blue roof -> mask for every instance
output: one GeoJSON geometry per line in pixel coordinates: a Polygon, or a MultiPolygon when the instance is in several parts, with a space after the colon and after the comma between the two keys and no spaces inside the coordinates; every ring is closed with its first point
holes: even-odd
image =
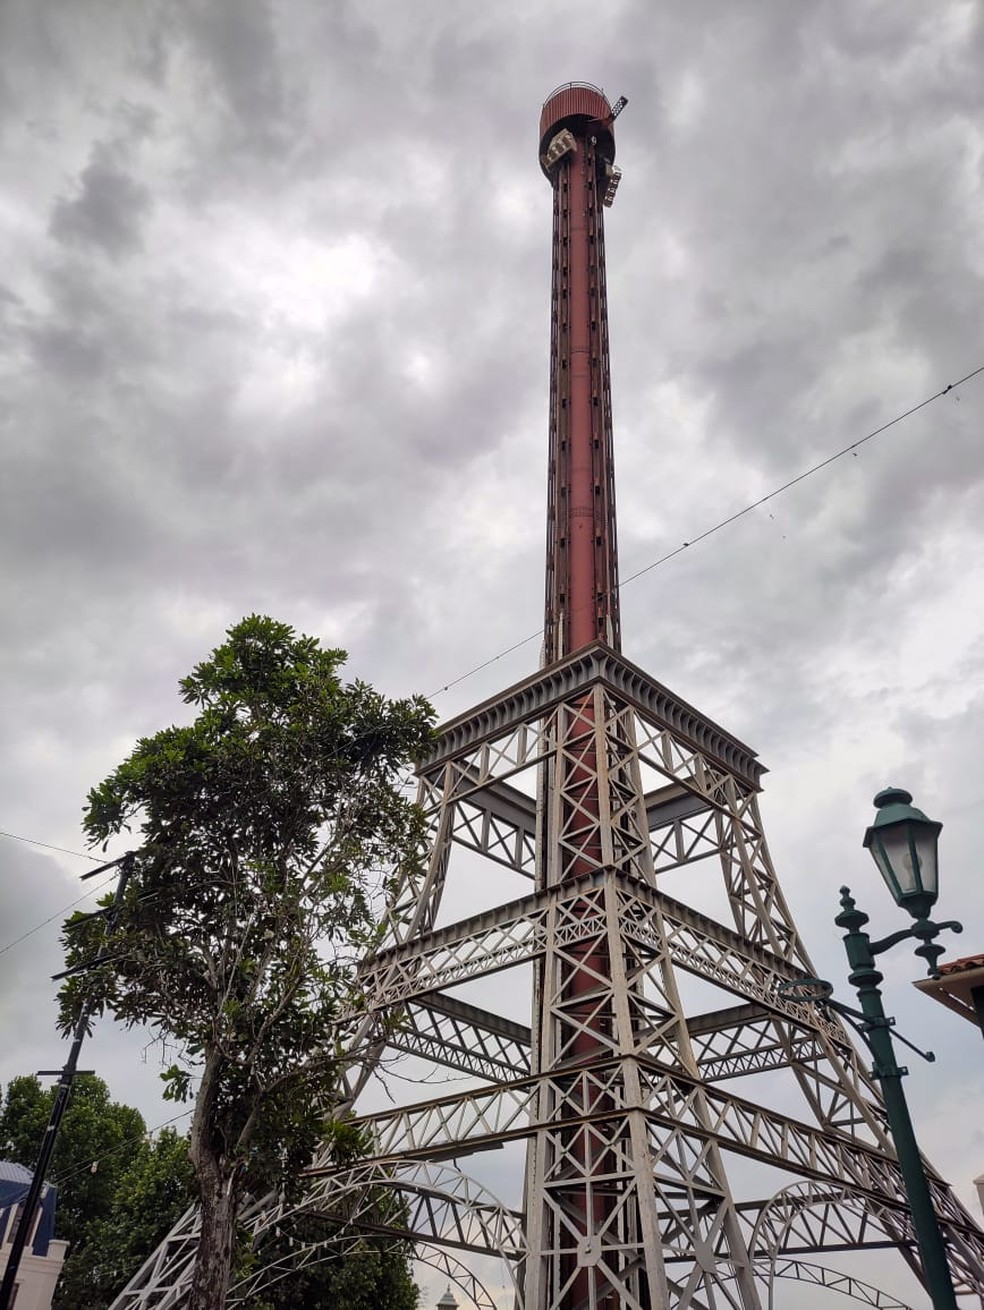
{"type": "MultiPolygon", "coordinates": [[[[19,1164],[0,1160],[0,1225],[6,1227],[8,1212],[26,1199],[33,1176],[32,1171],[19,1164]]],[[[41,1216],[31,1249],[36,1256],[47,1256],[50,1241],[54,1235],[55,1210],[57,1194],[55,1188],[46,1184],[42,1191],[40,1203],[41,1216]]]]}
{"type": "Polygon", "coordinates": [[[19,1164],[0,1159],[0,1180],[21,1183],[25,1182],[29,1184],[33,1176],[32,1172],[19,1164]]]}

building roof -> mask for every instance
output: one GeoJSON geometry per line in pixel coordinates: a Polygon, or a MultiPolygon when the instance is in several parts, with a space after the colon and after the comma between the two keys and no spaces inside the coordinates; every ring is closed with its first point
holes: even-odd
{"type": "Polygon", "coordinates": [[[0,1180],[8,1182],[31,1184],[33,1176],[32,1171],[19,1164],[4,1160],[0,1160],[0,1180]]]}
{"type": "Polygon", "coordinates": [[[984,953],[976,954],[941,963],[938,968],[941,975],[948,975],[966,971],[984,966],[984,953]]]}
{"type": "MultiPolygon", "coordinates": [[[[8,1213],[26,1199],[33,1177],[32,1171],[14,1162],[0,1160],[0,1226],[6,1227],[8,1213]]],[[[30,1250],[35,1255],[43,1257],[47,1255],[50,1241],[54,1235],[55,1212],[57,1201],[57,1190],[49,1184],[45,1184],[42,1189],[39,1204],[41,1216],[36,1228],[30,1250]]]]}
{"type": "Polygon", "coordinates": [[[940,977],[919,979],[914,985],[919,989],[954,1011],[976,1026],[980,1026],[974,995],[984,984],[984,952],[940,963],[938,967],[940,977]]]}

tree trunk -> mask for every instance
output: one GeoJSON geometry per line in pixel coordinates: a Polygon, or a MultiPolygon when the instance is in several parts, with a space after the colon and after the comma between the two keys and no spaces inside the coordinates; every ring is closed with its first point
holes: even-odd
{"type": "Polygon", "coordinates": [[[188,1303],[188,1310],[224,1310],[230,1278],[235,1240],[238,1199],[234,1194],[231,1179],[224,1179],[219,1175],[216,1187],[203,1185],[201,1195],[201,1231],[188,1303]]]}
{"type": "Polygon", "coordinates": [[[240,1192],[238,1167],[216,1150],[213,1135],[214,1116],[220,1060],[216,1055],[207,1051],[190,1134],[189,1156],[197,1177],[200,1193],[201,1234],[195,1261],[187,1310],[224,1310],[232,1266],[240,1192]]]}

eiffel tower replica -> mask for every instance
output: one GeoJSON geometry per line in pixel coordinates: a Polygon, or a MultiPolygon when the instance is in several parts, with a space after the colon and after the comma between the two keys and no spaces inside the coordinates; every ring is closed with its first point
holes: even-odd
{"type": "MultiPolygon", "coordinates": [[[[553,262],[546,610],[542,669],[443,726],[430,758],[419,769],[419,799],[430,819],[427,850],[390,905],[384,946],[362,966],[365,1011],[350,1018],[346,1100],[374,1144],[371,1156],[345,1172],[317,1159],[306,1208],[336,1221],[332,1246],[302,1245],[273,1275],[282,1275],[387,1228],[377,1208],[381,1188],[400,1198],[392,1230],[482,1310],[502,1306],[475,1271],[474,1254],[503,1259],[519,1310],[766,1310],[779,1278],[832,1289],[882,1310],[903,1310],[901,1302],[822,1258],[884,1247],[922,1279],[913,1227],[879,1092],[837,1016],[792,998],[781,985],[814,973],[770,862],[757,803],[763,767],[752,750],[623,657],[620,642],[603,216],[617,189],[613,106],[593,85],[571,82],[550,95],[540,117],[540,165],[553,191],[553,262]],[[456,1075],[447,1094],[359,1115],[360,1102],[392,1052],[456,1075]],[[522,1204],[510,1209],[467,1171],[501,1147],[526,1152],[522,1204]],[[508,970],[520,970],[529,1023],[474,1004],[460,992],[484,978],[483,998],[509,993],[508,970]],[[439,926],[442,896],[458,877],[494,899],[489,909],[439,926]]],[[[190,1211],[115,1302],[114,1310],[182,1305],[195,1246],[196,1218],[190,1211]]],[[[984,1300],[984,1236],[930,1165],[926,1166],[958,1293],[984,1300]]],[[[290,1218],[278,1197],[257,1199],[244,1218],[257,1238],[290,1218]]],[[[256,1283],[233,1290],[229,1305],[246,1302],[256,1283]]]]}

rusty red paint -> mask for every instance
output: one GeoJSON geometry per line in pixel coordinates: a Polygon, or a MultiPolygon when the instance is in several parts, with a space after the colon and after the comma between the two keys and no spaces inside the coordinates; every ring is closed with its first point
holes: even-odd
{"type": "Polygon", "coordinates": [[[611,153],[608,157],[614,160],[614,138],[612,132],[612,108],[605,94],[598,88],[589,83],[572,82],[560,86],[548,97],[542,108],[539,127],[540,143],[540,154],[544,154],[545,146],[562,126],[569,126],[567,119],[583,119],[585,127],[593,125],[594,135],[604,135],[611,144],[611,153]]]}
{"type": "Polygon", "coordinates": [[[558,132],[570,131],[576,145],[545,170],[554,189],[552,326],[545,658],[548,663],[600,639],[619,649],[620,639],[603,207],[606,172],[615,155],[611,107],[601,91],[587,84],[573,83],[557,89],[548,99],[541,114],[541,158],[558,132]]]}

